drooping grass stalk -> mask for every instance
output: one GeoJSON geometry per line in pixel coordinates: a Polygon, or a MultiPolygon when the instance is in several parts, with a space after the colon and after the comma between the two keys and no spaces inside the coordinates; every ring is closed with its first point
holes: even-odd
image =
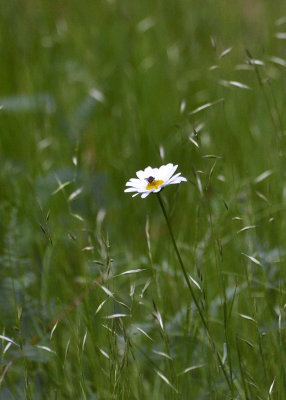
{"type": "Polygon", "coordinates": [[[185,267],[179,251],[176,243],[170,222],[164,205],[161,197],[159,192],[157,193],[157,197],[162,211],[166,221],[171,239],[172,243],[180,265],[182,271],[189,290],[192,298],[194,302],[200,317],[203,325],[206,331],[212,347],[214,352],[216,355],[219,364],[221,368],[231,393],[234,394],[234,390],[219,354],[217,350],[213,339],[210,333],[209,328],[200,306],[193,289],[185,267]]]}
{"type": "Polygon", "coordinates": [[[227,358],[230,374],[230,379],[232,383],[233,381],[232,362],[230,344],[230,338],[228,326],[228,320],[230,316],[230,313],[228,313],[227,306],[227,301],[225,285],[224,277],[223,277],[221,265],[222,260],[218,261],[219,274],[221,282],[221,288],[223,295],[223,309],[224,327],[224,331],[227,349],[227,358]]]}
{"type": "MultiPolygon", "coordinates": [[[[223,255],[222,250],[222,246],[219,239],[217,238],[216,243],[218,247],[219,254],[219,258],[218,260],[215,244],[214,245],[214,257],[216,261],[217,268],[220,279],[220,285],[221,291],[223,295],[223,309],[224,329],[227,351],[227,360],[229,368],[229,372],[231,384],[233,385],[233,379],[232,364],[230,344],[230,338],[228,326],[228,319],[230,318],[230,314],[228,314],[227,305],[227,298],[226,293],[225,280],[222,271],[223,255]]],[[[214,239],[214,229],[212,215],[210,207],[208,207],[210,221],[211,231],[214,239]]]]}
{"type": "Polygon", "coordinates": [[[263,79],[262,78],[259,70],[256,63],[252,61],[254,60],[254,59],[248,49],[246,49],[246,53],[250,60],[252,65],[253,65],[255,73],[265,101],[274,128],[278,133],[279,138],[281,138],[281,135],[283,131],[283,128],[281,119],[277,104],[277,102],[271,87],[270,85],[270,88],[275,109],[276,113],[276,115],[274,115],[272,110],[271,107],[270,100],[264,87],[263,79]]]}
{"type": "MultiPolygon", "coordinates": [[[[151,270],[152,276],[155,282],[158,295],[160,302],[162,299],[161,292],[158,280],[158,276],[155,268],[154,267],[151,248],[151,244],[149,230],[149,218],[147,217],[146,221],[145,230],[148,249],[148,253],[151,266],[151,270]]],[[[167,353],[170,358],[167,359],[168,371],[169,375],[171,379],[170,380],[175,383],[175,379],[176,375],[174,370],[173,359],[170,354],[170,352],[169,339],[167,334],[161,325],[159,324],[161,327],[161,334],[163,338],[166,353],[167,353]]],[[[153,299],[153,305],[156,315],[158,312],[157,307],[155,302],[153,299]]],[[[175,385],[176,387],[177,385],[177,381],[175,385]]]]}
{"type": "MultiPolygon", "coordinates": [[[[159,323],[161,336],[162,336],[164,343],[165,350],[169,358],[167,358],[168,373],[171,381],[172,381],[175,388],[177,387],[177,383],[175,371],[173,362],[173,358],[171,356],[170,351],[169,338],[164,328],[164,324],[159,323]]],[[[161,316],[153,299],[153,305],[155,312],[154,316],[155,315],[158,322],[159,322],[159,318],[161,318],[161,316]]],[[[175,395],[175,393],[178,393],[177,388],[176,390],[171,392],[172,394],[172,399],[175,395]]]]}
{"type": "Polygon", "coordinates": [[[238,358],[239,371],[240,371],[241,378],[243,390],[244,392],[245,400],[249,400],[246,384],[245,379],[244,373],[244,369],[242,363],[240,351],[239,346],[239,340],[237,336],[236,339],[236,346],[238,358]]]}

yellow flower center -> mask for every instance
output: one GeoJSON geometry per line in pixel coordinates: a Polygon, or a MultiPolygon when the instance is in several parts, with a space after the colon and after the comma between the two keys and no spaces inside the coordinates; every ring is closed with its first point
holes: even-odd
{"type": "Polygon", "coordinates": [[[157,188],[165,182],[162,180],[153,180],[152,182],[148,182],[147,186],[146,187],[147,190],[155,189],[159,189],[157,188]]]}

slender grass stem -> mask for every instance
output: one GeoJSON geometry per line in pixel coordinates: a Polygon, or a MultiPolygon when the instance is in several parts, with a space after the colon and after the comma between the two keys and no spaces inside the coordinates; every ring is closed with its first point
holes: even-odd
{"type": "Polygon", "coordinates": [[[211,345],[216,356],[225,378],[229,388],[234,395],[234,390],[224,366],[220,356],[216,348],[214,341],[211,336],[207,322],[204,316],[201,308],[197,299],[194,291],[191,285],[190,278],[189,278],[185,267],[179,251],[176,243],[171,225],[164,205],[161,197],[159,192],[157,193],[157,197],[162,211],[166,221],[171,239],[176,254],[187,285],[200,317],[203,325],[206,331],[210,341],[211,345]]]}

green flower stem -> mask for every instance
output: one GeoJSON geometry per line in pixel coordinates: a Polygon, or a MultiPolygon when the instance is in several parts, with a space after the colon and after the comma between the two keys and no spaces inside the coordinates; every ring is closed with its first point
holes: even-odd
{"type": "Polygon", "coordinates": [[[233,394],[233,386],[232,386],[223,364],[220,356],[217,350],[214,342],[210,334],[209,328],[200,306],[193,289],[185,267],[183,262],[175,240],[169,219],[161,197],[159,192],[157,193],[157,197],[166,221],[171,239],[182,271],[186,282],[198,312],[200,316],[202,322],[205,328],[211,344],[214,351],[217,357],[220,366],[222,370],[228,385],[233,394]]]}

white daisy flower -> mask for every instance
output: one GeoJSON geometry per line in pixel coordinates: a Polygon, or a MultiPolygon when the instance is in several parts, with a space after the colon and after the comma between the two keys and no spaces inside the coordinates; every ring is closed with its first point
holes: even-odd
{"type": "Polygon", "coordinates": [[[149,166],[143,170],[142,170],[136,172],[137,178],[132,178],[126,183],[127,189],[124,190],[124,192],[135,192],[132,197],[134,197],[140,194],[141,198],[145,198],[151,193],[157,193],[161,191],[163,187],[167,186],[171,184],[179,184],[180,182],[187,181],[187,179],[181,176],[181,173],[174,174],[178,166],[171,163],[167,164],[168,165],[163,165],[159,168],[153,168],[149,166]]]}

